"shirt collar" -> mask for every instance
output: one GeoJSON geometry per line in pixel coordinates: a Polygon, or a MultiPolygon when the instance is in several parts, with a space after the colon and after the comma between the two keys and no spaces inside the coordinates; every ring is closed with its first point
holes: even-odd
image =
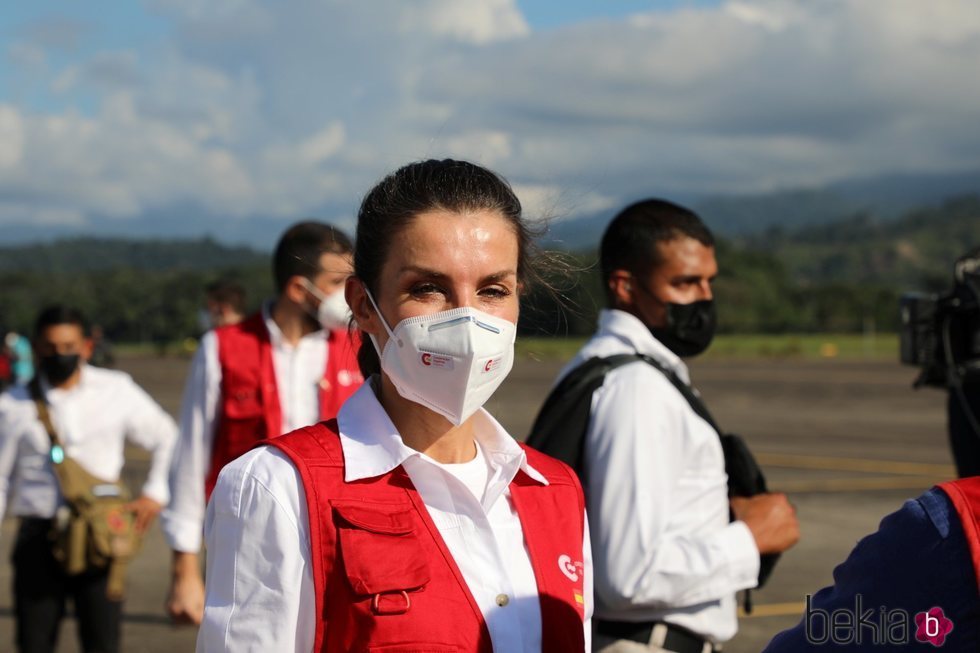
{"type": "MultiPolygon", "coordinates": [[[[272,309],[276,300],[268,300],[263,303],[261,311],[265,325],[270,337],[270,342],[275,349],[282,349],[286,344],[281,329],[272,317],[272,309]]],[[[302,337],[300,340],[324,338],[330,334],[321,328],[302,337]]]]}
{"type": "MultiPolygon", "coordinates": [[[[373,387],[380,377],[374,376],[344,403],[337,417],[339,434],[345,462],[345,481],[350,482],[382,475],[395,469],[410,457],[425,457],[421,453],[405,445],[399,433],[378,400],[373,387]]],[[[519,471],[523,471],[532,479],[544,485],[548,485],[546,478],[527,462],[526,454],[520,446],[487,411],[481,408],[476,414],[475,435],[493,469],[499,468],[509,483],[519,471]]]]}
{"type": "Polygon", "coordinates": [[[653,336],[649,328],[637,317],[627,312],[617,309],[604,309],[600,311],[598,335],[615,337],[639,353],[652,357],[676,373],[687,383],[689,383],[689,371],[683,360],[653,336]]]}

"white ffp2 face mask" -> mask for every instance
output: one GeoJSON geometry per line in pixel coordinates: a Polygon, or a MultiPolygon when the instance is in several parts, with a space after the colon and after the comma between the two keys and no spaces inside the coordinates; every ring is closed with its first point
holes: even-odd
{"type": "Polygon", "coordinates": [[[368,296],[390,337],[381,352],[376,339],[370,336],[380,356],[382,368],[402,397],[425,406],[442,415],[454,425],[461,425],[488,400],[512,369],[514,356],[513,349],[516,333],[516,324],[469,307],[404,319],[391,329],[382,315],[369,291],[368,296]]]}
{"type": "Polygon", "coordinates": [[[351,317],[351,312],[345,298],[343,287],[327,296],[310,281],[304,278],[304,284],[307,290],[319,300],[315,317],[324,329],[329,330],[347,328],[351,317]]]}

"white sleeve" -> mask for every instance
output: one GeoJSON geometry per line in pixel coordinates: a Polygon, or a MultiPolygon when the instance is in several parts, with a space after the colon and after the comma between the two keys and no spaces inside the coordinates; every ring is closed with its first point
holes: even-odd
{"type": "Polygon", "coordinates": [[[129,441],[152,453],[151,465],[141,493],[166,506],[170,497],[167,477],[173,449],[177,435],[177,427],[170,415],[140,387],[128,376],[118,401],[127,408],[126,423],[126,436],[129,441]]]}
{"type": "Polygon", "coordinates": [[[299,475],[292,463],[278,450],[263,447],[248,453],[226,466],[220,474],[208,508],[205,529],[207,557],[205,610],[197,642],[197,652],[240,651],[312,652],[315,634],[315,598],[310,560],[306,502],[299,475]]]}
{"type": "Polygon", "coordinates": [[[626,609],[638,606],[658,608],[688,606],[719,599],[755,585],[760,558],[753,537],[744,522],[733,522],[712,531],[696,528],[689,515],[677,515],[674,492],[689,455],[687,403],[663,375],[640,362],[613,372],[593,397],[593,409],[587,436],[585,458],[589,481],[589,513],[593,516],[596,592],[608,609],[626,609]]]}
{"type": "Polygon", "coordinates": [[[0,521],[2,521],[5,512],[12,479],[14,473],[20,435],[15,427],[6,405],[9,398],[5,395],[0,395],[0,521]]]}
{"type": "Polygon", "coordinates": [[[184,392],[179,425],[179,432],[169,471],[171,502],[162,517],[162,527],[166,538],[172,550],[190,553],[200,552],[205,511],[205,480],[209,467],[218,404],[220,400],[221,371],[218,356],[217,338],[212,330],[202,337],[199,348],[193,359],[184,392]]]}
{"type": "Polygon", "coordinates": [[[593,562],[592,558],[591,539],[587,510],[584,516],[583,551],[584,580],[583,589],[585,603],[584,624],[585,646],[585,653],[592,652],[592,626],[591,622],[594,608],[593,562]]]}

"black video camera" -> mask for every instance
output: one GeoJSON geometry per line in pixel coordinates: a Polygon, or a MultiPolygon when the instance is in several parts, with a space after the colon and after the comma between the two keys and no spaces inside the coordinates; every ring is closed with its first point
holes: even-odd
{"type": "Polygon", "coordinates": [[[900,299],[901,319],[900,350],[902,363],[918,367],[922,370],[915,383],[916,388],[924,385],[945,388],[956,387],[965,382],[980,382],[980,248],[977,248],[955,262],[953,288],[946,294],[905,293],[900,299]]]}

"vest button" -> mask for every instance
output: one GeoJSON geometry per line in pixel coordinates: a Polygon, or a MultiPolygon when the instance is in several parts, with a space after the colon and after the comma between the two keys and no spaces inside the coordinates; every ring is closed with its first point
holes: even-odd
{"type": "Polygon", "coordinates": [[[497,595],[496,600],[497,606],[504,607],[508,605],[510,600],[508,595],[502,593],[497,595]]]}

